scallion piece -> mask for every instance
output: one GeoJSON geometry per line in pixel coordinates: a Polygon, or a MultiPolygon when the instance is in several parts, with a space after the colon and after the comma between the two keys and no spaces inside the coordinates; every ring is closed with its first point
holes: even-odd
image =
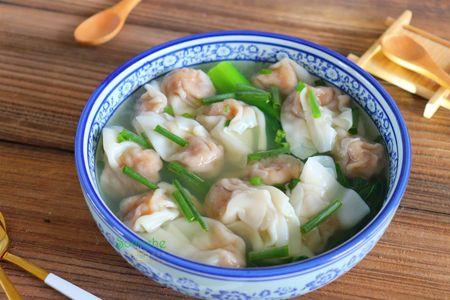
{"type": "Polygon", "coordinates": [[[171,194],[177,203],[181,211],[185,217],[189,222],[191,222],[195,220],[195,217],[188,204],[186,200],[183,196],[181,192],[178,189],[171,194]]]}
{"type": "Polygon", "coordinates": [[[299,179],[295,178],[294,178],[289,182],[288,187],[291,189],[289,190],[293,190],[297,185],[300,181],[299,179]]]}
{"type": "Polygon", "coordinates": [[[253,262],[262,260],[267,259],[282,258],[288,256],[289,256],[289,249],[288,245],[284,245],[286,246],[268,248],[260,251],[250,251],[248,254],[248,258],[250,262],[253,262]]]}
{"type": "Polygon", "coordinates": [[[352,126],[348,131],[351,135],[355,135],[358,133],[359,115],[359,109],[355,108],[352,108],[352,126]]]}
{"type": "Polygon", "coordinates": [[[126,166],[124,166],[122,170],[122,172],[131,178],[140,183],[144,185],[153,190],[155,190],[159,187],[156,184],[150,181],[146,178],[140,174],[130,167],[126,166]]]}
{"type": "Polygon", "coordinates": [[[273,70],[272,69],[264,68],[258,71],[260,72],[257,73],[264,75],[272,74],[273,70]]]}
{"type": "Polygon", "coordinates": [[[342,206],[342,202],[338,199],[336,199],[316,215],[305,223],[300,228],[302,233],[305,234],[309,232],[315,228],[323,222],[342,206]]]}
{"type": "Polygon", "coordinates": [[[281,144],[283,143],[285,139],[286,133],[284,130],[278,129],[276,133],[275,139],[275,143],[277,144],[281,144]]]}
{"type": "Polygon", "coordinates": [[[224,107],[223,112],[226,114],[230,113],[231,109],[230,105],[228,104],[227,103],[224,107]]]}
{"type": "Polygon", "coordinates": [[[207,73],[219,93],[227,93],[235,91],[237,84],[250,84],[247,78],[242,74],[240,72],[230,61],[224,61],[219,63],[212,68],[207,73]]]}
{"type": "Polygon", "coordinates": [[[126,129],[124,129],[118,134],[117,138],[117,142],[122,143],[120,142],[126,141],[130,141],[134,142],[138,144],[144,148],[147,149],[151,148],[151,144],[145,139],[144,140],[143,136],[140,136],[126,129]]]}
{"type": "Polygon", "coordinates": [[[184,113],[183,112],[182,117],[193,119],[194,119],[194,116],[192,114],[188,113],[184,113]]]}
{"type": "Polygon", "coordinates": [[[313,118],[319,118],[321,117],[321,113],[320,106],[313,90],[314,89],[310,89],[309,92],[309,103],[311,110],[311,111],[313,118]]]}
{"type": "Polygon", "coordinates": [[[268,93],[264,93],[249,91],[239,91],[237,92],[236,93],[236,97],[238,100],[242,100],[244,102],[248,102],[252,103],[257,102],[262,102],[264,103],[269,102],[270,98],[270,94],[268,93]]]}
{"type": "Polygon", "coordinates": [[[274,106],[281,106],[281,100],[280,91],[278,87],[272,86],[270,89],[271,96],[271,100],[272,100],[274,106]]]}
{"type": "Polygon", "coordinates": [[[224,124],[224,127],[228,127],[230,125],[231,121],[231,119],[227,119],[224,124]]]}
{"type": "Polygon", "coordinates": [[[190,211],[191,211],[193,216],[193,220],[196,220],[200,225],[203,230],[208,231],[208,227],[207,225],[202,218],[202,217],[193,203],[193,202],[189,194],[186,190],[180,183],[179,181],[175,179],[174,184],[176,188],[181,194],[185,201],[189,207],[190,211]]]}
{"type": "Polygon", "coordinates": [[[238,92],[256,92],[264,94],[269,94],[268,92],[262,89],[256,87],[249,84],[237,84],[236,87],[235,91],[238,92]]]}
{"type": "Polygon", "coordinates": [[[258,186],[262,184],[263,184],[262,178],[258,176],[254,176],[249,179],[249,183],[254,186],[258,186]]]}
{"type": "Polygon", "coordinates": [[[270,101],[270,93],[263,93],[247,91],[243,91],[241,92],[236,92],[236,99],[243,101],[247,104],[255,106],[261,110],[265,115],[277,119],[275,120],[280,120],[280,114],[279,109],[274,108],[270,101]]]}
{"type": "Polygon", "coordinates": [[[208,105],[216,102],[220,102],[227,99],[232,99],[236,98],[236,97],[235,93],[224,93],[226,94],[221,94],[215,95],[208,97],[202,99],[203,106],[204,105],[208,105]]]}
{"type": "Polygon", "coordinates": [[[298,93],[300,94],[306,86],[305,83],[304,83],[301,81],[299,81],[296,87],[297,94],[298,93]]]}
{"type": "Polygon", "coordinates": [[[180,164],[176,162],[172,162],[168,163],[168,170],[180,176],[181,177],[197,186],[202,186],[206,185],[206,181],[195,173],[191,172],[185,168],[180,164]]]}
{"type": "Polygon", "coordinates": [[[172,116],[174,116],[174,112],[172,107],[170,106],[166,106],[163,111],[164,112],[172,116]]]}
{"type": "Polygon", "coordinates": [[[249,154],[247,158],[248,158],[248,161],[256,161],[267,157],[274,156],[281,154],[285,154],[290,152],[290,147],[288,143],[284,143],[282,147],[274,149],[272,149],[264,151],[260,151],[253,153],[249,154]]]}
{"type": "Polygon", "coordinates": [[[187,146],[188,145],[188,141],[172,133],[165,128],[159,125],[157,125],[154,129],[154,131],[162,135],[173,142],[183,147],[187,146]]]}
{"type": "Polygon", "coordinates": [[[145,132],[143,132],[142,131],[141,136],[147,144],[149,147],[150,148],[152,148],[151,142],[149,138],[145,132]]]}

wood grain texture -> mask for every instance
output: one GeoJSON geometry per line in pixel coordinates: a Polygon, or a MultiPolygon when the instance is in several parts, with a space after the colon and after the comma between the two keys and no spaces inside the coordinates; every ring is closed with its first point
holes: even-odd
{"type": "MultiPolygon", "coordinates": [[[[147,297],[153,299],[162,299],[165,295],[176,299],[179,295],[145,278],[130,266],[109,246],[96,227],[90,216],[78,185],[72,155],[66,152],[8,143],[0,143],[0,164],[4,166],[0,181],[0,192],[3,196],[0,200],[0,206],[7,219],[10,236],[13,241],[11,251],[38,263],[43,267],[56,273],[106,299],[139,299],[147,297]]],[[[381,241],[363,262],[342,278],[326,287],[307,296],[311,299],[323,297],[336,298],[346,298],[371,297],[379,299],[424,296],[435,298],[450,293],[450,275],[447,271],[450,267],[450,219],[447,214],[433,213],[406,207],[404,201],[391,225],[381,241]]],[[[5,263],[6,271],[23,295],[46,298],[58,297],[55,293],[33,278],[5,263]]],[[[409,199],[411,193],[407,192],[405,199],[409,199]]]]}
{"type": "MultiPolygon", "coordinates": [[[[191,33],[213,30],[244,28],[278,32],[302,37],[329,47],[345,55],[350,52],[360,55],[385,29],[384,20],[387,15],[396,17],[407,7],[414,12],[412,24],[450,40],[450,1],[414,1],[410,0],[376,1],[286,1],[209,0],[207,6],[201,0],[144,0],[131,15],[123,31],[112,42],[96,48],[81,47],[73,43],[72,31],[84,18],[116,2],[103,0],[58,1],[38,0],[32,1],[0,0],[0,142],[0,193],[0,210],[6,214],[13,243],[12,250],[106,299],[180,299],[180,295],[145,278],[123,261],[106,242],[92,221],[80,191],[73,161],[73,139],[79,114],[90,94],[106,75],[119,65],[136,54],[157,44],[191,33]]],[[[441,109],[431,121],[421,117],[425,101],[388,84],[384,85],[397,102],[408,125],[413,148],[413,163],[409,185],[400,209],[383,238],[366,259],[339,280],[305,297],[309,299],[401,299],[450,298],[450,112],[441,109]]],[[[61,297],[30,276],[7,264],[1,264],[25,298],[54,299],[61,297]]]]}

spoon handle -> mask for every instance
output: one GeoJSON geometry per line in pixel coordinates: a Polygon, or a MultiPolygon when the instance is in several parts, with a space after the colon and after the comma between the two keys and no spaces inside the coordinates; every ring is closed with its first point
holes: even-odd
{"type": "Polygon", "coordinates": [[[0,284],[5,292],[6,295],[9,300],[21,300],[22,298],[12,283],[9,279],[6,274],[0,266],[0,284]]]}
{"type": "Polygon", "coordinates": [[[131,11],[142,1],[140,0],[123,0],[113,6],[113,10],[124,18],[126,18],[131,11]]]}
{"type": "Polygon", "coordinates": [[[6,252],[2,258],[18,266],[27,271],[46,283],[49,286],[53,288],[71,299],[78,300],[97,300],[101,299],[92,294],[61,278],[54,274],[48,272],[34,264],[20,257],[10,253],[6,252]]]}

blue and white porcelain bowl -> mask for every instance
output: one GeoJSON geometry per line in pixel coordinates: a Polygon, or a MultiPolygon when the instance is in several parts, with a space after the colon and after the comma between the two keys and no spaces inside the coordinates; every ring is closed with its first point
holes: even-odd
{"type": "Polygon", "coordinates": [[[90,210],[99,228],[110,244],[133,266],[150,278],[177,291],[194,297],[229,300],[233,299],[282,299],[304,294],[328,284],[355,266],[375,245],[389,224],[400,202],[408,181],[411,159],[410,141],[405,123],[395,103],[385,90],[372,76],[344,57],[326,48],[301,39],[277,34],[248,31],[230,31],[193,35],[163,44],[141,53],[118,68],[101,83],[88,101],[79,121],[75,143],[76,165],[83,192],[90,210]],[[374,121],[387,146],[389,161],[389,191],[384,206],[379,213],[363,230],[340,246],[308,260],[280,266],[252,269],[232,269],[201,264],[175,256],[145,242],[122,223],[110,210],[100,196],[95,165],[96,152],[102,129],[114,113],[134,91],[150,80],[177,68],[194,66],[203,63],[227,60],[274,62],[286,56],[290,57],[315,75],[324,79],[353,97],[374,121]]]}

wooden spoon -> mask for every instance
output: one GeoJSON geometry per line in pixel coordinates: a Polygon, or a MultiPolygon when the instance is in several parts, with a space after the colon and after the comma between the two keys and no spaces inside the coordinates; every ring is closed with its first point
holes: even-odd
{"type": "Polygon", "coordinates": [[[450,89],[450,76],[436,63],[423,46],[407,35],[393,35],[385,38],[381,41],[382,51],[388,58],[397,64],[412,71],[416,72],[438,83],[442,86],[450,89]]]}
{"type": "Polygon", "coordinates": [[[78,43],[86,45],[98,45],[107,42],[116,36],[122,28],[129,14],[141,0],[121,0],[119,3],[90,17],[84,21],[75,29],[74,36],[75,39],[78,43]]]}

